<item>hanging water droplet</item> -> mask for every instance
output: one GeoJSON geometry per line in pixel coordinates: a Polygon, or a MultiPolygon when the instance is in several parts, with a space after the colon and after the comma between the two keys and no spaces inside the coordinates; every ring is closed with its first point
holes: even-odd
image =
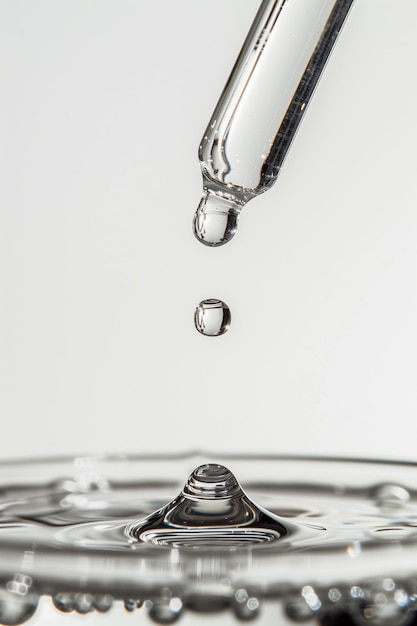
{"type": "Polygon", "coordinates": [[[180,495],[164,507],[149,516],[130,525],[126,530],[129,537],[149,543],[174,547],[205,548],[211,547],[224,548],[249,547],[274,541],[290,533],[280,519],[254,504],[244,493],[235,477],[227,468],[217,464],[206,464],[199,467],[191,474],[180,495]]]}
{"type": "Polygon", "coordinates": [[[196,329],[202,334],[208,336],[219,336],[224,334],[229,329],[231,321],[231,313],[229,308],[223,301],[216,299],[208,299],[200,302],[195,311],[194,320],[196,329]]]}
{"type": "Polygon", "coordinates": [[[216,247],[224,244],[231,240],[236,233],[240,212],[243,206],[237,199],[218,194],[208,190],[202,198],[194,216],[193,225],[193,230],[195,235],[200,242],[208,246],[216,247]]]}

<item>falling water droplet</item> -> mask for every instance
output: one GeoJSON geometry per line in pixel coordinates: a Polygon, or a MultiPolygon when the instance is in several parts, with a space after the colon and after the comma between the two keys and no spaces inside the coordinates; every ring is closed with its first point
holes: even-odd
{"type": "Polygon", "coordinates": [[[230,326],[231,320],[231,313],[229,308],[223,301],[216,299],[208,299],[200,302],[195,311],[194,320],[196,329],[202,334],[208,336],[220,336],[227,332],[230,326]]]}
{"type": "Polygon", "coordinates": [[[191,474],[180,495],[164,507],[143,519],[133,523],[126,530],[128,536],[137,540],[164,546],[188,548],[225,548],[250,547],[275,541],[290,533],[279,518],[254,504],[244,493],[234,475],[224,466],[216,464],[206,464],[199,467],[191,474]]]}
{"type": "Polygon", "coordinates": [[[208,246],[215,247],[223,245],[232,239],[237,230],[238,220],[243,204],[235,198],[225,196],[208,190],[202,198],[194,216],[193,225],[193,230],[195,235],[200,242],[208,246]]]}

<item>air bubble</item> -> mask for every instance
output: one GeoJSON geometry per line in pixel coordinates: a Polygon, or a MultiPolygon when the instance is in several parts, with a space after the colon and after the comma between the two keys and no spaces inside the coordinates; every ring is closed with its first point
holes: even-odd
{"type": "Polygon", "coordinates": [[[77,593],[74,597],[74,605],[75,611],[81,614],[85,614],[93,610],[93,606],[94,598],[92,594],[85,593],[77,593]]]}
{"type": "Polygon", "coordinates": [[[149,616],[154,622],[162,624],[170,624],[176,622],[181,615],[183,608],[182,600],[178,597],[172,596],[170,592],[167,590],[162,593],[160,598],[152,600],[150,604],[149,616]]]}
{"type": "Polygon", "coordinates": [[[208,190],[202,198],[194,216],[193,225],[193,230],[195,235],[200,242],[208,246],[215,247],[223,245],[231,240],[237,231],[238,220],[243,204],[236,199],[221,195],[208,190]]]}
{"type": "Polygon", "coordinates": [[[97,611],[102,613],[107,612],[111,608],[113,603],[113,597],[109,594],[96,594],[93,601],[94,607],[97,611]]]}
{"type": "Polygon", "coordinates": [[[22,596],[11,592],[4,589],[0,589],[0,623],[4,626],[17,626],[26,622],[35,613],[38,603],[39,598],[37,594],[32,593],[22,596]]]}
{"type": "Polygon", "coordinates": [[[137,609],[140,609],[143,605],[143,600],[137,600],[129,598],[124,601],[124,608],[129,612],[133,612],[137,609]]]}
{"type": "Polygon", "coordinates": [[[235,615],[239,620],[246,621],[253,619],[259,615],[260,605],[259,599],[254,595],[250,595],[246,589],[238,589],[235,593],[234,597],[233,606],[234,611],[235,615]]]}
{"type": "Polygon", "coordinates": [[[312,611],[316,612],[321,608],[322,604],[315,591],[314,588],[309,585],[302,588],[302,595],[305,601],[312,611]]]}
{"type": "Polygon", "coordinates": [[[67,593],[61,592],[56,594],[53,598],[53,603],[56,609],[64,613],[69,613],[73,611],[75,607],[75,599],[73,593],[67,593]]]}
{"type": "Polygon", "coordinates": [[[335,603],[339,602],[342,598],[342,594],[340,590],[341,589],[336,588],[333,588],[329,589],[328,596],[329,600],[333,603],[335,603]]]}
{"type": "Polygon", "coordinates": [[[208,299],[200,302],[195,311],[194,320],[196,329],[202,334],[208,336],[220,336],[227,332],[230,326],[231,320],[231,313],[229,308],[223,301],[216,299],[208,299]]]}

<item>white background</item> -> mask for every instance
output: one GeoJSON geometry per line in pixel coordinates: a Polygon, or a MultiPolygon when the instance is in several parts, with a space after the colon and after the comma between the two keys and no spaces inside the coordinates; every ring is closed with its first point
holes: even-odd
{"type": "Polygon", "coordinates": [[[159,2],[128,0],[2,0],[0,7],[1,134],[0,139],[0,458],[68,454],[134,453],[199,449],[231,451],[300,452],[417,459],[415,438],[417,399],[417,266],[416,147],[417,5],[415,0],[357,0],[275,188],[245,207],[236,238],[221,249],[204,248],[191,234],[191,219],[201,193],[197,146],[258,5],[259,0],[164,0],[159,2]],[[214,297],[227,301],[234,315],[230,331],[220,338],[204,338],[194,330],[193,311],[199,300],[214,297]]]}

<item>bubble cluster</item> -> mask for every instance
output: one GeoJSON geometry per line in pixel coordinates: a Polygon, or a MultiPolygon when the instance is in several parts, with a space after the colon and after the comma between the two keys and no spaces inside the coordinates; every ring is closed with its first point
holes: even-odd
{"type": "Polygon", "coordinates": [[[53,603],[56,609],[63,613],[70,613],[74,611],[80,614],[86,614],[95,610],[102,613],[106,612],[113,606],[113,597],[109,594],[100,594],[64,592],[60,592],[53,596],[53,603]]]}

